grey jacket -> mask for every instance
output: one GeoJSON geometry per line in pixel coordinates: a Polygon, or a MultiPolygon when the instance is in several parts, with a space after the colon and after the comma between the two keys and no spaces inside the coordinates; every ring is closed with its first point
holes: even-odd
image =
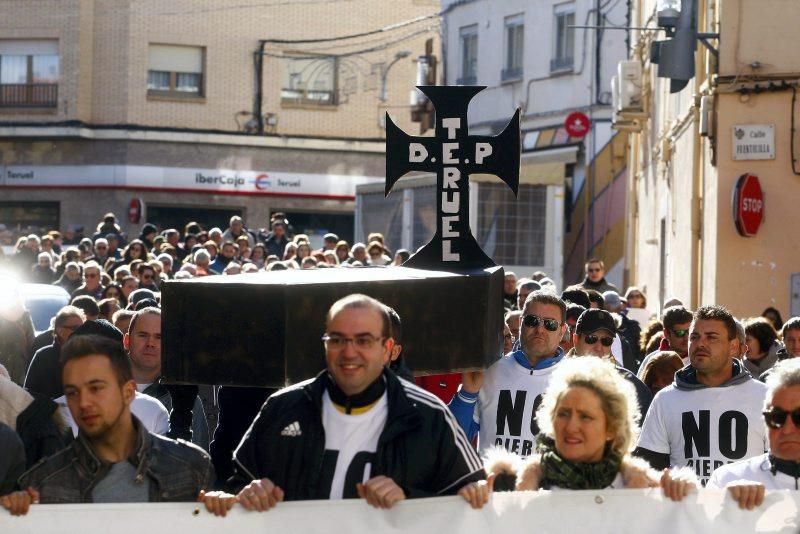
{"type": "MultiPolygon", "coordinates": [[[[181,440],[177,441],[149,433],[135,417],[132,415],[137,433],[137,444],[129,460],[137,469],[136,482],[149,484],[149,502],[195,502],[201,489],[210,489],[214,481],[214,472],[209,456],[196,446],[181,440]]],[[[90,442],[80,433],[78,438],[60,452],[41,461],[19,478],[19,486],[23,488],[32,487],[40,492],[40,502],[44,504],[71,503],[92,503],[92,490],[109,472],[111,465],[102,461],[95,455],[90,442]]]]}

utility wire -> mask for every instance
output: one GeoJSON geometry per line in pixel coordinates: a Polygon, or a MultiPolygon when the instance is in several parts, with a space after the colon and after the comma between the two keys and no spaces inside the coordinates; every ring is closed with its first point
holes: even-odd
{"type": "Polygon", "coordinates": [[[360,33],[334,37],[314,39],[271,39],[263,40],[262,42],[273,44],[296,44],[319,43],[353,39],[392,31],[412,24],[433,18],[439,18],[439,13],[422,16],[409,20],[394,24],[378,29],[360,33]]]}
{"type": "MultiPolygon", "coordinates": [[[[380,45],[370,48],[362,49],[336,54],[329,54],[321,53],[322,56],[341,58],[384,50],[394,45],[411,39],[419,35],[431,33],[436,28],[424,28],[424,29],[413,32],[402,37],[391,41],[387,41],[380,45]]],[[[283,59],[296,59],[298,58],[293,56],[290,54],[280,54],[268,52],[264,52],[263,55],[269,57],[283,59]]],[[[311,54],[314,52],[308,51],[302,51],[305,53],[311,54]]]]}

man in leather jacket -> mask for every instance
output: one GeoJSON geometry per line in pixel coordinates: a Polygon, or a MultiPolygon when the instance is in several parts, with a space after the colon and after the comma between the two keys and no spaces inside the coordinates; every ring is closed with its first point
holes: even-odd
{"type": "Polygon", "coordinates": [[[40,462],[20,477],[19,485],[25,489],[2,498],[1,504],[14,514],[25,513],[30,503],[157,502],[195,501],[202,491],[210,487],[214,480],[213,468],[207,453],[187,442],[175,441],[149,433],[129,411],[136,389],[129,360],[120,343],[100,336],[87,335],[72,338],[62,349],[64,391],[70,411],[80,430],[78,438],[67,448],[40,462]]]}

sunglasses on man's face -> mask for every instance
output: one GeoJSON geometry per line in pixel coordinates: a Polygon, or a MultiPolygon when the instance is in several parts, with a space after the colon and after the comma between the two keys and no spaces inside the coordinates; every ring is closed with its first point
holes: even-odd
{"type": "Polygon", "coordinates": [[[542,324],[543,324],[545,329],[551,332],[555,332],[558,328],[560,324],[560,322],[554,319],[547,319],[539,317],[535,315],[530,314],[524,316],[522,321],[525,326],[531,328],[535,328],[542,324]]]}
{"type": "Polygon", "coordinates": [[[609,347],[614,343],[614,338],[610,337],[600,337],[596,335],[592,334],[584,335],[584,339],[586,343],[592,345],[600,341],[604,347],[609,347]]]}
{"type": "Polygon", "coordinates": [[[687,329],[673,329],[672,332],[676,337],[681,338],[685,337],[688,333],[690,331],[687,329]]]}
{"type": "Polygon", "coordinates": [[[763,412],[764,419],[767,426],[773,429],[779,429],[784,426],[789,416],[790,416],[795,427],[800,429],[800,408],[794,410],[790,412],[773,406],[770,410],[763,412]]]}

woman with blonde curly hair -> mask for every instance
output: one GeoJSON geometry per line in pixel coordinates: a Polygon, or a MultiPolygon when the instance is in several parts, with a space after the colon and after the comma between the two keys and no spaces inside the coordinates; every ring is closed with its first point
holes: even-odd
{"type": "Polygon", "coordinates": [[[537,439],[536,453],[521,464],[517,458],[501,460],[487,466],[487,471],[507,481],[509,472],[517,473],[515,489],[519,490],[633,488],[662,487],[666,497],[679,501],[698,485],[692,472],[672,473],[666,470],[660,476],[641,459],[634,459],[631,455],[638,433],[640,415],[634,387],[612,365],[593,356],[562,360],[553,376],[535,416],[541,430],[537,439]]]}

